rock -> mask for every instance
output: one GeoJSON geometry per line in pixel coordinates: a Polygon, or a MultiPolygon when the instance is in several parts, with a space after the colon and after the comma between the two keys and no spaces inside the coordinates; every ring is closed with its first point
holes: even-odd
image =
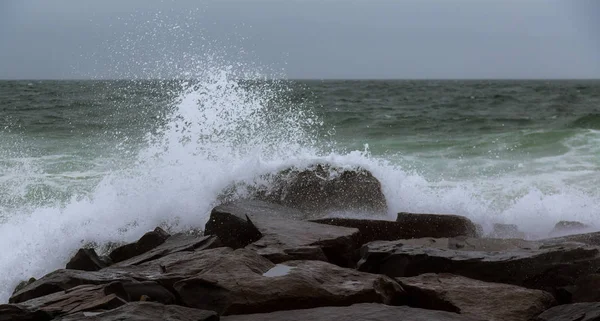
{"type": "Polygon", "coordinates": [[[220,321],[304,321],[308,320],[313,321],[329,321],[333,320],[340,321],[380,320],[385,321],[401,320],[406,321],[471,321],[482,320],[458,314],[442,311],[427,310],[402,306],[394,306],[372,303],[364,303],[343,307],[324,307],[298,310],[282,311],[267,313],[240,315],[235,315],[222,317],[220,321]]]}
{"type": "Polygon", "coordinates": [[[585,302],[600,302],[600,274],[592,274],[583,276],[576,280],[575,284],[572,288],[572,302],[576,303],[585,302]]]}
{"type": "Polygon", "coordinates": [[[560,305],[552,308],[544,312],[531,321],[595,321],[600,320],[600,302],[595,302],[593,303],[580,303],[560,305]]]}
{"type": "Polygon", "coordinates": [[[586,232],[590,232],[591,228],[589,225],[580,222],[574,221],[559,221],[554,227],[552,231],[548,235],[552,237],[557,237],[572,234],[578,234],[586,232]]]}
{"type": "Polygon", "coordinates": [[[195,309],[174,305],[166,305],[150,302],[132,302],[115,309],[109,311],[94,313],[79,313],[56,319],[56,321],[120,321],[124,320],[133,321],[164,321],[168,320],[189,321],[218,321],[219,317],[215,312],[195,309]]]}
{"type": "Polygon", "coordinates": [[[379,241],[366,244],[361,250],[361,258],[358,269],[365,272],[380,273],[393,277],[408,277],[428,273],[450,273],[484,281],[512,284],[552,292],[561,287],[572,285],[578,277],[592,273],[600,263],[599,248],[577,243],[553,244],[548,245],[538,242],[531,242],[514,239],[497,239],[455,238],[453,239],[424,239],[389,241],[379,241]]]}
{"type": "Polygon", "coordinates": [[[597,246],[600,246],[600,232],[591,232],[593,233],[577,234],[564,236],[560,237],[555,237],[541,240],[539,241],[545,244],[559,244],[571,242],[575,242],[580,243],[597,246]]]}
{"type": "Polygon", "coordinates": [[[124,283],[136,281],[131,274],[123,271],[110,271],[110,273],[103,271],[85,271],[65,269],[61,269],[53,272],[26,286],[22,289],[14,294],[9,300],[10,303],[19,303],[39,297],[58,292],[67,290],[80,285],[89,284],[93,285],[110,283],[115,281],[119,281],[124,283]]]}
{"type": "Polygon", "coordinates": [[[425,235],[429,237],[437,238],[463,236],[477,237],[478,235],[476,226],[472,221],[465,217],[456,215],[434,214],[423,214],[405,213],[404,212],[398,214],[396,221],[404,225],[408,230],[421,231],[420,235],[425,235]]]}
{"type": "Polygon", "coordinates": [[[297,259],[327,260],[338,265],[347,266],[353,265],[352,254],[357,247],[356,242],[359,233],[358,229],[333,226],[304,221],[294,220],[302,217],[302,213],[282,206],[260,201],[240,201],[215,207],[205,228],[205,235],[216,235],[225,245],[235,249],[243,247],[254,250],[261,255],[276,263],[297,259]]]}
{"type": "Polygon", "coordinates": [[[101,285],[82,285],[63,291],[58,292],[23,302],[20,304],[35,310],[41,310],[53,316],[57,316],[86,311],[104,309],[114,309],[126,303],[126,299],[122,297],[123,289],[119,287],[119,283],[112,283],[101,285]]]}
{"type": "Polygon", "coordinates": [[[75,256],[67,263],[66,268],[71,269],[87,271],[96,271],[101,269],[107,266],[106,262],[103,261],[99,258],[94,249],[83,248],[79,249],[75,256]]]}
{"type": "Polygon", "coordinates": [[[158,226],[154,231],[149,232],[143,235],[137,242],[124,245],[117,248],[112,251],[109,256],[113,263],[117,263],[131,258],[142,254],[164,243],[169,236],[170,235],[158,226]]]}
{"type": "Polygon", "coordinates": [[[479,281],[460,276],[449,274],[424,274],[413,277],[396,279],[408,294],[408,306],[453,312],[485,320],[496,321],[527,321],[556,304],[553,296],[545,291],[528,289],[512,285],[479,281]]]}
{"type": "Polygon", "coordinates": [[[13,292],[13,295],[21,290],[30,284],[36,281],[37,280],[33,277],[26,281],[21,281],[15,288],[13,292]]]}
{"type": "Polygon", "coordinates": [[[142,254],[120,262],[114,265],[116,267],[120,267],[134,265],[139,265],[175,253],[187,251],[187,252],[214,248],[223,246],[219,239],[214,236],[197,236],[180,233],[170,237],[162,244],[142,254]]]}
{"type": "Polygon", "coordinates": [[[317,164],[302,170],[293,168],[283,171],[276,175],[271,188],[257,193],[256,198],[297,209],[314,216],[343,211],[374,213],[387,213],[387,203],[379,181],[368,171],[362,168],[350,169],[337,168],[324,164],[317,164]]]}
{"type": "Polygon", "coordinates": [[[24,306],[7,304],[0,304],[0,321],[48,321],[52,319],[51,315],[43,311],[35,310],[24,306]]]}
{"type": "Polygon", "coordinates": [[[503,224],[497,223],[493,225],[493,230],[489,237],[494,238],[517,238],[522,239],[526,236],[524,232],[519,231],[517,225],[513,224],[503,224]]]}
{"type": "Polygon", "coordinates": [[[231,314],[260,313],[282,310],[301,309],[325,306],[341,306],[369,302],[391,304],[400,304],[404,299],[404,291],[396,282],[385,276],[363,273],[350,269],[342,268],[326,262],[318,261],[290,261],[283,264],[275,265],[252,251],[244,249],[238,249],[210,269],[194,277],[182,280],[174,284],[174,288],[185,305],[196,308],[212,310],[224,315],[231,314]]]}

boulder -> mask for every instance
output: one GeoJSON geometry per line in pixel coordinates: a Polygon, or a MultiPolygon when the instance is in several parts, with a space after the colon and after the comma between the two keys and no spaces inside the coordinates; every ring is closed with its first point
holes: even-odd
{"type": "Polygon", "coordinates": [[[302,170],[293,168],[281,172],[275,176],[270,188],[257,192],[256,198],[300,210],[313,216],[318,216],[334,212],[345,212],[378,213],[383,214],[387,213],[387,203],[379,181],[367,170],[360,168],[347,169],[334,167],[324,164],[317,164],[302,170]]]}
{"type": "Polygon", "coordinates": [[[133,265],[139,265],[174,253],[183,252],[199,251],[223,246],[219,239],[214,236],[200,236],[190,235],[183,233],[178,233],[170,237],[162,244],[144,253],[113,265],[113,267],[121,267],[133,265]]]}
{"type": "Polygon", "coordinates": [[[26,301],[21,303],[21,305],[36,310],[43,311],[53,316],[59,316],[73,313],[103,309],[114,309],[126,303],[126,299],[121,296],[123,290],[116,284],[90,285],[82,285],[63,291],[58,292],[26,301]]]}
{"type": "Polygon", "coordinates": [[[71,269],[87,271],[97,271],[109,265],[98,257],[94,249],[88,248],[83,248],[78,250],[74,257],[67,263],[66,268],[71,269]]]}
{"type": "Polygon", "coordinates": [[[517,238],[522,239],[526,237],[525,233],[519,230],[517,225],[513,224],[506,224],[495,223],[493,226],[493,230],[488,237],[495,238],[517,238]]]}
{"type": "Polygon", "coordinates": [[[476,237],[478,236],[478,231],[477,227],[472,221],[465,217],[457,215],[441,214],[419,214],[402,212],[398,214],[396,221],[404,225],[407,230],[420,231],[419,234],[423,237],[430,237],[437,238],[463,236],[476,237]]]}
{"type": "Polygon", "coordinates": [[[167,320],[190,321],[218,321],[219,317],[215,312],[195,309],[174,305],[166,305],[150,302],[132,302],[115,309],[107,311],[92,313],[79,313],[56,319],[56,321],[120,321],[124,320],[133,321],[163,321],[167,320]]]}
{"type": "Polygon", "coordinates": [[[53,317],[49,314],[43,311],[33,309],[23,306],[19,305],[5,304],[0,304],[0,321],[50,321],[53,317]]]}
{"type": "Polygon", "coordinates": [[[338,265],[347,266],[355,265],[351,255],[357,247],[356,243],[359,233],[358,229],[333,226],[297,220],[303,216],[299,211],[281,206],[261,201],[239,201],[218,206],[213,209],[205,229],[205,235],[216,235],[225,245],[235,249],[245,247],[254,251],[276,263],[298,259],[327,260],[338,265]]]}
{"type": "Polygon", "coordinates": [[[18,284],[15,288],[13,292],[13,295],[18,292],[20,291],[27,286],[32,283],[36,281],[38,279],[31,277],[30,279],[26,281],[22,281],[18,283],[18,284]]]}
{"type": "Polygon", "coordinates": [[[552,231],[549,234],[550,237],[556,237],[568,235],[573,234],[579,234],[587,232],[591,232],[592,227],[586,224],[580,222],[574,221],[559,221],[554,227],[552,231]]]}
{"type": "Polygon", "coordinates": [[[408,277],[428,273],[450,273],[484,281],[512,284],[552,292],[561,287],[572,285],[578,277],[595,272],[600,262],[599,248],[578,243],[548,244],[511,239],[453,238],[451,239],[422,239],[391,241],[379,241],[366,244],[361,250],[361,259],[358,266],[359,271],[385,274],[392,277],[408,277]]]}
{"type": "Polygon", "coordinates": [[[600,302],[600,274],[594,273],[596,274],[585,275],[576,280],[575,285],[571,289],[572,302],[576,303],[585,302],[600,302]]]}
{"type": "Polygon", "coordinates": [[[489,321],[527,321],[556,304],[553,296],[545,291],[529,289],[517,286],[498,283],[485,282],[450,274],[423,274],[413,277],[396,279],[407,292],[408,306],[437,310],[441,310],[458,313],[489,321]]]}
{"type": "Polygon", "coordinates": [[[174,288],[185,305],[194,308],[212,310],[224,315],[234,314],[262,313],[283,310],[301,309],[325,306],[340,306],[369,302],[391,304],[401,304],[404,299],[404,291],[394,280],[384,276],[359,272],[352,269],[346,269],[323,261],[290,261],[276,265],[248,249],[238,249],[228,257],[217,263],[214,267],[195,276],[175,283],[174,288]]]}
{"type": "Polygon", "coordinates": [[[595,321],[600,320],[600,302],[595,302],[593,303],[579,303],[560,305],[552,308],[544,312],[531,321],[595,321]]]}
{"type": "Polygon", "coordinates": [[[59,269],[31,283],[15,293],[9,300],[10,303],[19,303],[50,294],[67,290],[83,284],[90,284],[94,285],[110,283],[116,281],[125,283],[136,281],[131,273],[114,270],[109,273],[105,271],[85,271],[65,269],[59,269]]]}
{"type": "Polygon", "coordinates": [[[169,236],[170,235],[158,226],[154,231],[149,232],[143,235],[137,242],[123,245],[113,250],[109,255],[112,262],[117,263],[126,260],[144,253],[164,243],[169,236]]]}
{"type": "Polygon", "coordinates": [[[426,310],[404,306],[394,306],[372,303],[363,303],[344,307],[325,307],[306,309],[242,315],[234,315],[222,317],[220,321],[304,321],[308,320],[315,321],[329,321],[333,320],[340,321],[378,320],[385,321],[399,320],[412,321],[482,321],[482,320],[467,316],[443,311],[426,310]]]}

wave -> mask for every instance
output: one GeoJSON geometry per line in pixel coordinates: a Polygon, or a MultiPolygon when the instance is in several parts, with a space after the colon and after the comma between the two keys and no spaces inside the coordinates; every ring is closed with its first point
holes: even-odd
{"type": "Polygon", "coordinates": [[[594,129],[599,130],[600,128],[600,114],[594,114],[588,114],[584,116],[582,116],[569,123],[570,128],[571,127],[577,128],[594,129]]]}

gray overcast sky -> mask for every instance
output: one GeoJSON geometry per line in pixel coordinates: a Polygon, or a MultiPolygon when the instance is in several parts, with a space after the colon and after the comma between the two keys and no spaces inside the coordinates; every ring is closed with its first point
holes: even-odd
{"type": "Polygon", "coordinates": [[[392,1],[308,0],[298,1],[236,0],[209,1],[95,0],[0,0],[0,79],[76,78],[121,77],[167,75],[169,67],[180,73],[190,61],[206,52],[220,51],[238,61],[247,60],[274,70],[283,70],[287,78],[600,78],[600,0],[400,0],[392,1]]]}

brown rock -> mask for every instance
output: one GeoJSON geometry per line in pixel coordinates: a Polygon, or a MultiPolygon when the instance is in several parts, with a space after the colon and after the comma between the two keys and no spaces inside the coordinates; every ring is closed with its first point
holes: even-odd
{"type": "Polygon", "coordinates": [[[507,284],[484,282],[450,274],[423,274],[415,277],[396,279],[408,294],[408,305],[415,307],[453,312],[489,321],[527,321],[556,304],[553,296],[545,291],[529,289],[507,284]]]}
{"type": "Polygon", "coordinates": [[[600,320],[600,302],[595,302],[593,303],[580,303],[560,305],[552,308],[544,312],[531,321],[595,321],[600,320]]]}
{"type": "Polygon", "coordinates": [[[356,247],[356,239],[359,233],[357,229],[333,226],[303,221],[293,220],[302,217],[302,213],[282,206],[260,201],[240,201],[220,206],[213,209],[205,230],[206,235],[215,235],[227,246],[234,248],[246,247],[253,250],[276,263],[297,259],[327,260],[333,263],[344,266],[353,265],[352,254],[356,247]]]}
{"type": "Polygon", "coordinates": [[[399,213],[396,221],[404,225],[407,229],[421,232],[420,234],[436,238],[463,236],[467,236],[474,237],[478,236],[476,225],[472,221],[465,217],[456,215],[434,214],[399,213]]]}
{"type": "Polygon", "coordinates": [[[364,320],[381,321],[393,321],[397,320],[410,321],[474,321],[479,320],[468,316],[442,311],[427,310],[402,306],[394,306],[372,303],[362,303],[344,307],[324,307],[307,309],[243,315],[233,315],[220,318],[223,321],[304,321],[308,320],[313,321],[360,321],[364,320]]]}
{"type": "Polygon", "coordinates": [[[197,236],[180,233],[168,238],[164,243],[142,254],[115,264],[114,267],[121,267],[133,265],[139,265],[174,253],[183,252],[199,251],[223,246],[219,239],[214,236],[197,236]]]}
{"type": "Polygon", "coordinates": [[[109,255],[110,259],[115,263],[123,261],[139,255],[144,253],[164,243],[169,236],[170,235],[158,226],[154,231],[149,232],[143,235],[137,242],[124,245],[117,248],[112,251],[109,255]]]}
{"type": "Polygon", "coordinates": [[[0,304],[0,321],[44,321],[51,320],[52,316],[46,312],[33,309],[23,306],[19,305],[5,304],[0,304]]]}
{"type": "Polygon", "coordinates": [[[105,262],[99,258],[94,249],[87,248],[79,249],[75,256],[67,263],[66,268],[71,269],[87,271],[96,271],[101,269],[107,266],[106,262],[105,262]]]}
{"type": "Polygon", "coordinates": [[[589,274],[581,277],[576,281],[572,291],[572,302],[576,303],[583,302],[600,302],[600,274],[589,274]]]}
{"type": "Polygon", "coordinates": [[[93,313],[79,313],[56,319],[56,321],[120,321],[124,320],[131,321],[168,321],[172,320],[183,321],[218,321],[219,317],[215,312],[195,309],[174,305],[166,305],[150,302],[132,302],[115,309],[109,311],[93,313]]]}
{"type": "Polygon", "coordinates": [[[599,248],[576,243],[554,244],[547,245],[542,243],[511,239],[454,238],[456,239],[423,239],[373,242],[366,245],[361,249],[362,258],[359,264],[359,270],[367,272],[380,273],[395,277],[408,277],[426,273],[451,273],[485,281],[513,284],[531,288],[546,290],[551,292],[561,287],[572,285],[578,277],[594,272],[600,263],[599,248]]]}
{"type": "Polygon", "coordinates": [[[257,313],[325,306],[342,306],[356,303],[371,302],[391,304],[400,304],[404,298],[404,292],[396,282],[389,278],[343,268],[321,261],[290,261],[283,264],[275,265],[253,252],[245,249],[238,249],[211,269],[190,278],[174,283],[174,288],[186,306],[216,311],[220,314],[232,314],[257,313]]]}
{"type": "Polygon", "coordinates": [[[36,278],[33,278],[33,277],[26,281],[23,281],[19,282],[19,283],[15,288],[13,292],[13,295],[18,292],[20,291],[27,286],[32,283],[36,281],[36,278]]]}
{"type": "Polygon", "coordinates": [[[304,170],[300,170],[293,168],[278,173],[270,189],[262,191],[257,194],[257,198],[300,210],[313,216],[317,216],[334,212],[345,211],[375,213],[387,213],[387,203],[379,181],[367,170],[360,168],[351,170],[336,168],[326,164],[316,164],[304,170]]]}

